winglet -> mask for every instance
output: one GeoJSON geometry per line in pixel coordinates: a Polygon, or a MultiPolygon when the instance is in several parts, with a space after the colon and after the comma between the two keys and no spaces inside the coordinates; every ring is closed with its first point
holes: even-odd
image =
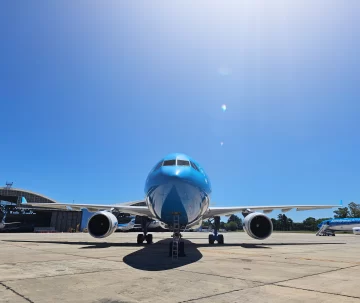
{"type": "Polygon", "coordinates": [[[22,196],[21,200],[21,204],[27,204],[27,202],[26,198],[22,196]]]}
{"type": "Polygon", "coordinates": [[[340,206],[343,206],[343,200],[340,200],[340,206]]]}

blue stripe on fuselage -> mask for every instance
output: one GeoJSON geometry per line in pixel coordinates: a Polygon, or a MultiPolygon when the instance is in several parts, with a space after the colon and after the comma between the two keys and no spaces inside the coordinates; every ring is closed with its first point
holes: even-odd
{"type": "Polygon", "coordinates": [[[360,218],[339,218],[335,219],[331,219],[323,221],[319,224],[318,223],[318,228],[322,228],[320,227],[325,224],[332,227],[336,226],[347,225],[360,224],[360,218]]]}
{"type": "MultiPolygon", "coordinates": [[[[180,213],[180,225],[186,225],[195,221],[205,212],[209,205],[209,196],[211,192],[210,182],[203,170],[199,171],[190,166],[177,166],[162,166],[150,173],[147,179],[145,190],[149,207],[157,218],[168,225],[173,225],[173,213],[180,213]]],[[[190,161],[190,158],[184,155],[176,154],[176,156],[167,156],[166,159],[174,159],[180,155],[181,159],[190,161]]]]}

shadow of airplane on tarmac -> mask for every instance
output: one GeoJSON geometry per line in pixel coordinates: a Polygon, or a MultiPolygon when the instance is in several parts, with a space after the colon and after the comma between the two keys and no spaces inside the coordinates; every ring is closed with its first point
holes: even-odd
{"type": "Polygon", "coordinates": [[[134,247],[141,248],[123,257],[123,262],[128,265],[136,269],[148,271],[162,271],[177,268],[199,261],[203,256],[198,248],[210,247],[214,249],[225,247],[240,247],[248,249],[271,249],[271,246],[288,246],[331,245],[342,245],[347,243],[333,243],[335,242],[319,243],[314,242],[306,243],[261,243],[257,244],[249,243],[229,243],[220,245],[200,244],[193,243],[186,239],[184,240],[185,244],[185,257],[179,257],[176,261],[169,257],[169,244],[171,240],[170,238],[161,240],[150,245],[146,244],[126,243],[99,242],[71,241],[59,241],[9,240],[3,240],[3,242],[30,243],[37,243],[69,245],[80,245],[79,249],[103,249],[111,247],[134,247]]]}

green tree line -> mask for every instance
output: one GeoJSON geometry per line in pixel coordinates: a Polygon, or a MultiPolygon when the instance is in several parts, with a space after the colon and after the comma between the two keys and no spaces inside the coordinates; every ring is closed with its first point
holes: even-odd
{"type": "MultiPolygon", "coordinates": [[[[222,221],[220,223],[220,229],[230,231],[234,231],[242,229],[242,219],[235,215],[231,215],[226,223],[222,221]]],[[[202,228],[208,229],[206,228],[213,229],[213,223],[212,223],[209,221],[204,221],[202,225],[202,228]]]]}
{"type": "MultiPolygon", "coordinates": [[[[271,218],[273,225],[274,230],[279,231],[314,231],[318,230],[318,226],[322,221],[327,220],[333,218],[319,218],[309,217],[302,221],[304,222],[295,222],[284,214],[279,214],[277,218],[271,218]]],[[[351,202],[347,207],[338,208],[338,209],[334,211],[334,218],[360,218],[360,204],[356,204],[355,202],[351,202]]],[[[220,229],[224,229],[228,231],[234,231],[242,229],[242,219],[235,215],[231,215],[226,223],[221,221],[220,225],[220,229]]],[[[208,228],[213,229],[213,224],[207,221],[203,223],[203,228],[208,228]]]]}

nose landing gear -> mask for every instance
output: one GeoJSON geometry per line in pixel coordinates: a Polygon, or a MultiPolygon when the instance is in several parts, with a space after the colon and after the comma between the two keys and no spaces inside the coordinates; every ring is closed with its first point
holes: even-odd
{"type": "Polygon", "coordinates": [[[169,244],[169,257],[173,257],[171,258],[176,259],[179,257],[184,257],[186,256],[185,252],[185,248],[184,243],[181,239],[182,237],[180,233],[178,234],[174,233],[172,236],[173,239],[172,240],[169,244]]]}

